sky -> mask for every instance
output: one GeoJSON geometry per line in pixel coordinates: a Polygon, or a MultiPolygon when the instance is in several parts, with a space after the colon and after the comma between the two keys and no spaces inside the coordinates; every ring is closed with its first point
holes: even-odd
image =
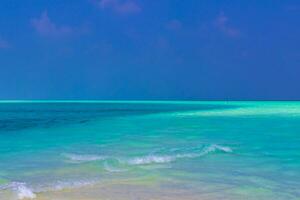
{"type": "Polygon", "coordinates": [[[253,0],[249,1],[233,0],[64,0],[31,0],[21,1],[1,0],[0,7],[0,99],[75,99],[155,100],[300,100],[300,0],[253,0]]]}

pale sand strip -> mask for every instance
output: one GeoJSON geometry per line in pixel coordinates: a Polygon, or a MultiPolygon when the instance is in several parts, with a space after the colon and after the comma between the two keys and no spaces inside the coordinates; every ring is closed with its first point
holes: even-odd
{"type": "Polygon", "coordinates": [[[191,190],[180,189],[162,188],[155,186],[151,186],[128,184],[121,184],[101,185],[97,185],[84,187],[80,188],[72,189],[67,189],[59,191],[51,191],[37,194],[36,200],[205,200],[220,199],[215,197],[197,194],[198,193],[191,192],[191,190]]]}

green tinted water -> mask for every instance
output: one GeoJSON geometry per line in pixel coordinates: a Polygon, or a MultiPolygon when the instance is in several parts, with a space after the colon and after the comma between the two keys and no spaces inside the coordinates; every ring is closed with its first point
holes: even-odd
{"type": "Polygon", "coordinates": [[[300,199],[300,103],[296,102],[153,102],[149,101],[139,102],[94,101],[90,102],[47,102],[0,102],[0,195],[8,190],[13,191],[19,199],[26,195],[33,198],[35,193],[94,184],[104,181],[130,179],[149,184],[159,184],[169,187],[189,188],[191,192],[204,193],[220,193],[228,199],[300,199]]]}

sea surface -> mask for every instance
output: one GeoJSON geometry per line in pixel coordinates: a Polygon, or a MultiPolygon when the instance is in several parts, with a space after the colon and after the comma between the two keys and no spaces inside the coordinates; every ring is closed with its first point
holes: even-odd
{"type": "Polygon", "coordinates": [[[199,101],[0,101],[0,200],[35,199],[60,200],[77,199],[71,195],[81,190],[78,198],[90,200],[111,199],[139,199],[212,199],[287,200],[300,200],[300,102],[262,102],[199,101]]]}

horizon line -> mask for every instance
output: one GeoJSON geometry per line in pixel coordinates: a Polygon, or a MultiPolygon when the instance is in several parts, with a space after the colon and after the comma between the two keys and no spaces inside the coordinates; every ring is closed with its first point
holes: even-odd
{"type": "Polygon", "coordinates": [[[13,99],[5,99],[1,100],[0,98],[0,103],[163,103],[167,103],[192,102],[196,103],[199,102],[299,102],[300,100],[251,100],[253,99],[247,100],[226,100],[222,99],[214,100],[204,99],[200,100],[184,100],[180,99],[176,100],[160,100],[162,99],[151,100],[147,99],[143,100],[115,100],[109,99],[111,100],[90,99],[91,100],[85,99],[25,99],[21,100],[13,99]]]}

